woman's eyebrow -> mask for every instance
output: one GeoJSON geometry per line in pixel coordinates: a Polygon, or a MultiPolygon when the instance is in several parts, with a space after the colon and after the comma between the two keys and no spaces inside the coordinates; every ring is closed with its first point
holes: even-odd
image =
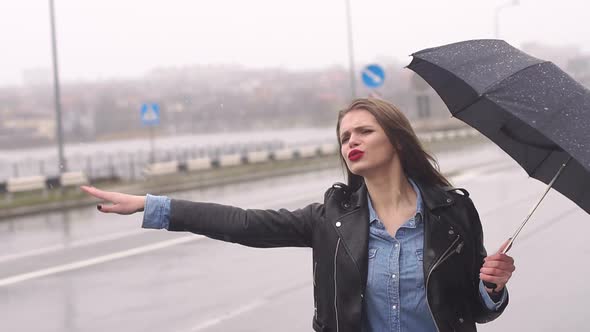
{"type": "MultiPolygon", "coordinates": [[[[370,125],[360,125],[356,127],[353,127],[352,130],[355,131],[366,129],[370,129],[373,127],[370,125]]],[[[348,130],[343,133],[349,133],[350,130],[348,130]]]]}
{"type": "MultiPolygon", "coordinates": [[[[361,126],[353,127],[352,129],[353,131],[367,129],[372,129],[372,126],[370,125],[359,125],[361,126]]],[[[344,137],[350,133],[350,130],[345,130],[347,131],[343,131],[340,136],[341,138],[344,137]]]]}

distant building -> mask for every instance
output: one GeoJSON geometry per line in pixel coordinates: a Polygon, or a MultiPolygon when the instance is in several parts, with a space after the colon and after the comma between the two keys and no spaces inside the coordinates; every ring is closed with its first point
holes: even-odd
{"type": "Polygon", "coordinates": [[[22,70],[22,81],[25,86],[43,86],[52,84],[52,69],[41,67],[36,68],[30,68],[22,70]]]}

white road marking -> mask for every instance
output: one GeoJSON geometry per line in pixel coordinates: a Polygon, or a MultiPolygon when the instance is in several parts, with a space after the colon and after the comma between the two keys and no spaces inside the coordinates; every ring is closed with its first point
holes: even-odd
{"type": "MultiPolygon", "coordinates": [[[[29,280],[64,272],[70,271],[119,259],[141,254],[152,251],[165,248],[179,244],[205,238],[204,236],[196,235],[191,235],[180,238],[160,242],[113,253],[88,259],[60,265],[13,276],[2,279],[0,279],[0,287],[10,285],[29,280]]],[[[272,202],[267,202],[267,206],[279,206],[311,198],[316,195],[305,194],[285,199],[276,200],[272,202]]],[[[52,247],[51,250],[59,250],[52,247]]],[[[23,252],[21,255],[27,254],[23,252]]]]}
{"type": "Polygon", "coordinates": [[[219,324],[223,322],[234,318],[245,313],[253,310],[261,306],[274,301],[277,297],[281,297],[293,292],[298,291],[304,288],[311,288],[311,284],[308,279],[287,288],[279,289],[262,297],[244,305],[234,310],[202,322],[187,331],[190,332],[196,332],[201,331],[219,324]]]}
{"type": "Polygon", "coordinates": [[[136,230],[114,233],[97,237],[75,241],[68,244],[63,243],[18,253],[11,254],[0,256],[0,263],[6,262],[23,258],[45,254],[66,249],[71,249],[86,246],[119,239],[126,237],[145,233],[145,230],[141,229],[134,229],[136,230]]]}
{"type": "Polygon", "coordinates": [[[219,324],[223,322],[234,318],[245,313],[253,310],[269,302],[265,299],[259,299],[254,301],[240,307],[234,310],[203,322],[195,326],[188,331],[195,332],[202,331],[206,329],[219,324]]]}
{"type": "Polygon", "coordinates": [[[179,238],[159,242],[135,248],[101,256],[66,264],[56,266],[22,274],[2,279],[0,279],[0,287],[6,286],[29,280],[78,269],[95,265],[119,259],[137,255],[164,248],[201,239],[206,238],[203,236],[192,235],[179,238]]]}

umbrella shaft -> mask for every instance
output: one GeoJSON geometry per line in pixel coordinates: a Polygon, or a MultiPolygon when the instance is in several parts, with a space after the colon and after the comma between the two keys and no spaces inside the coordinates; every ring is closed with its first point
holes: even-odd
{"type": "Polygon", "coordinates": [[[513,235],[509,240],[508,244],[501,253],[505,254],[511,248],[513,243],[530,218],[536,210],[540,204],[554,184],[557,179],[561,174],[563,170],[571,160],[573,158],[570,156],[566,162],[562,165],[556,174],[548,185],[545,191],[541,197],[538,201],[533,207],[523,222],[513,235]]]}

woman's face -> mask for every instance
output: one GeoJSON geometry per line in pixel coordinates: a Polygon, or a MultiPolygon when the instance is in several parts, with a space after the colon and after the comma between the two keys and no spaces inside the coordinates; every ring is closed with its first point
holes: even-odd
{"type": "Polygon", "coordinates": [[[391,169],[397,157],[396,151],[374,116],[370,112],[360,109],[350,111],[343,116],[340,125],[340,131],[341,153],[349,169],[353,174],[365,177],[372,173],[384,169],[391,169]]]}

